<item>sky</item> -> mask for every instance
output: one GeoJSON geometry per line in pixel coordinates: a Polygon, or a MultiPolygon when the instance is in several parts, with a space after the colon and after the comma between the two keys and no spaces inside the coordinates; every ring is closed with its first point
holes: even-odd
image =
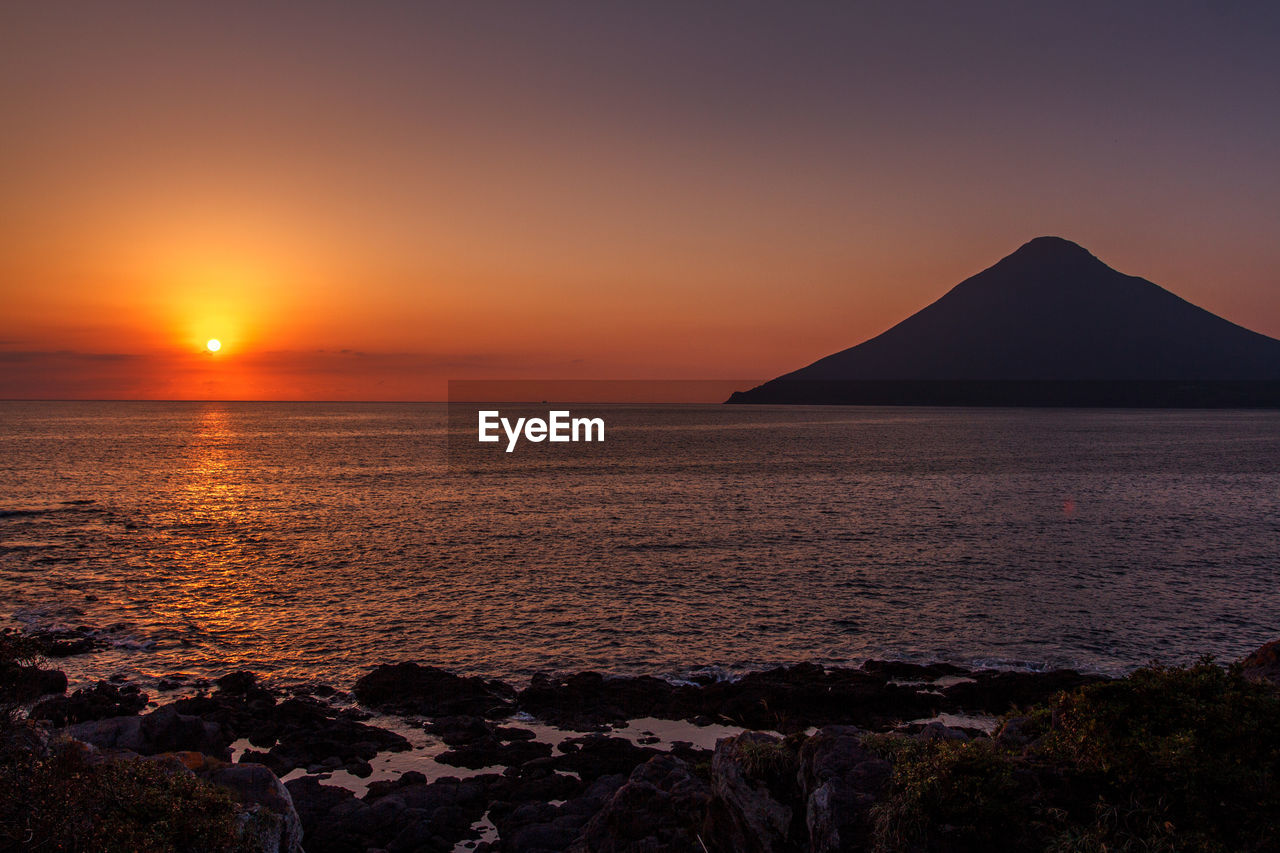
{"type": "Polygon", "coordinates": [[[846,2],[104,3],[4,3],[0,33],[0,398],[442,400],[448,379],[680,379],[761,381],[878,334],[1034,237],[1051,233],[1079,242],[1116,269],[1150,279],[1199,305],[1267,335],[1280,334],[1280,6],[1268,3],[846,2]]]}

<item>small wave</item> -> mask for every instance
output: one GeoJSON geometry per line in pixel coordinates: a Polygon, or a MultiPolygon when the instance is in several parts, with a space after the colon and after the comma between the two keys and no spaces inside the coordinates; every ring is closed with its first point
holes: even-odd
{"type": "Polygon", "coordinates": [[[131,630],[131,626],[122,623],[105,627],[84,624],[85,611],[73,605],[46,605],[16,608],[9,617],[28,633],[76,636],[95,640],[107,647],[128,651],[150,651],[158,648],[158,641],[154,638],[138,635],[131,630]]]}
{"type": "Polygon", "coordinates": [[[96,500],[80,499],[64,501],[54,504],[0,509],[0,519],[28,517],[60,513],[88,512],[94,509],[90,505],[95,504],[96,500]]]}

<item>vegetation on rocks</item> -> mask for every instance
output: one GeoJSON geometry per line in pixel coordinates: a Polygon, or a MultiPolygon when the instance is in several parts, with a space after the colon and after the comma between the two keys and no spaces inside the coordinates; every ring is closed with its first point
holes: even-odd
{"type": "Polygon", "coordinates": [[[154,761],[104,758],[74,740],[53,740],[20,718],[21,703],[31,698],[30,683],[40,672],[42,645],[38,640],[9,630],[0,633],[0,851],[37,850],[70,853],[166,853],[170,851],[236,851],[243,833],[239,823],[240,807],[230,791],[198,779],[194,775],[154,761]]]}
{"type": "Polygon", "coordinates": [[[93,851],[97,853],[167,853],[171,851],[237,851],[241,834],[237,819],[241,809],[230,791],[150,760],[95,759],[82,745],[66,741],[46,749],[8,749],[0,759],[0,850],[93,851]]]}
{"type": "Polygon", "coordinates": [[[1238,666],[1223,669],[1207,660],[1187,668],[1148,667],[1126,678],[1069,691],[1025,714],[1009,717],[998,737],[953,741],[926,741],[890,736],[871,736],[867,742],[895,763],[887,797],[875,807],[875,841],[879,850],[1236,851],[1275,851],[1280,837],[1280,697],[1273,685],[1247,680],[1238,666]]]}

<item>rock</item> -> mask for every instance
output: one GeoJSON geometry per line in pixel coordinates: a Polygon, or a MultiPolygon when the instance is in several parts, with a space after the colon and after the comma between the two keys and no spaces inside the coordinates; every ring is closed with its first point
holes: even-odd
{"type": "Polygon", "coordinates": [[[263,850],[277,850],[281,853],[302,853],[302,824],[288,789],[269,769],[260,765],[240,764],[218,767],[200,775],[212,782],[234,791],[242,803],[250,808],[252,819],[246,821],[247,830],[263,850]]]}
{"type": "Polygon", "coordinates": [[[955,665],[944,663],[921,664],[898,661],[868,660],[861,666],[864,671],[883,675],[890,679],[908,681],[933,681],[946,676],[963,676],[969,674],[968,670],[955,665]]]}
{"type": "Polygon", "coordinates": [[[805,804],[805,819],[810,851],[814,853],[831,853],[869,849],[872,826],[870,811],[888,783],[892,772],[891,765],[864,746],[861,731],[854,727],[830,726],[822,729],[804,741],[800,748],[797,778],[805,804]]]}
{"type": "Polygon", "coordinates": [[[52,694],[64,694],[67,688],[67,677],[61,670],[48,670],[33,666],[8,663],[0,665],[0,700],[21,704],[52,694]]]}
{"type": "Polygon", "coordinates": [[[534,731],[517,727],[500,727],[495,727],[494,732],[498,739],[504,741],[515,741],[534,740],[537,736],[534,731]]]}
{"type": "Polygon", "coordinates": [[[710,786],[692,772],[688,764],[673,756],[659,755],[636,768],[626,782],[588,823],[576,843],[569,849],[575,853],[619,853],[642,850],[648,853],[680,853],[704,849],[702,833],[711,799],[710,786]]]}
{"type": "Polygon", "coordinates": [[[905,720],[934,715],[940,710],[941,697],[925,687],[889,684],[886,675],[856,669],[825,669],[817,665],[806,664],[745,675],[738,680],[676,685],[651,677],[613,678],[589,672],[558,678],[539,673],[517,699],[518,708],[556,725],[579,730],[597,730],[630,719],[649,716],[668,719],[691,719],[703,724],[722,719],[745,727],[795,732],[812,725],[847,723],[886,727],[905,720]]]}
{"type": "Polygon", "coordinates": [[[444,764],[472,769],[478,769],[486,767],[519,765],[534,759],[551,756],[552,749],[549,744],[532,741],[500,742],[493,735],[488,735],[482,739],[459,746],[436,757],[437,762],[444,764]]]}
{"type": "Polygon", "coordinates": [[[465,715],[456,715],[437,718],[425,726],[426,731],[437,736],[447,745],[455,746],[474,742],[494,735],[494,727],[481,717],[465,715]]]}
{"type": "MultiPolygon", "coordinates": [[[[556,806],[546,802],[529,802],[516,804],[502,801],[493,802],[489,811],[489,817],[497,828],[501,839],[499,847],[503,850],[530,853],[534,851],[563,850],[578,837],[582,829],[627,780],[625,776],[615,775],[601,778],[592,783],[583,794],[556,806]]],[[[492,791],[500,791],[502,782],[490,786],[492,791]]]]}
{"type": "Polygon", "coordinates": [[[1086,675],[1073,670],[1059,670],[1043,673],[992,671],[985,670],[970,674],[974,681],[955,684],[943,690],[949,710],[979,711],[998,716],[1012,710],[1046,702],[1059,692],[1106,680],[1102,676],[1086,675]]]}
{"type": "Polygon", "coordinates": [[[118,686],[107,681],[99,681],[94,687],[78,689],[70,697],[60,696],[44,700],[32,708],[28,718],[39,720],[48,720],[57,726],[121,716],[136,714],[146,707],[149,697],[135,685],[118,686]]]}
{"type": "Polygon", "coordinates": [[[778,738],[758,732],[745,732],[739,736],[718,740],[712,760],[712,788],[714,796],[708,830],[720,846],[742,853],[766,853],[792,850],[804,828],[797,825],[799,792],[795,776],[795,757],[778,738]]]}
{"type": "Polygon", "coordinates": [[[92,627],[83,625],[74,628],[62,629],[43,629],[30,632],[26,635],[40,644],[40,653],[43,657],[55,659],[69,657],[109,648],[111,644],[108,640],[98,635],[92,627]]]}
{"type": "Polygon", "coordinates": [[[579,778],[556,771],[555,759],[548,757],[534,759],[516,767],[508,767],[501,777],[488,787],[488,796],[492,799],[515,803],[535,801],[569,800],[581,794],[585,786],[579,778]]]}
{"type": "Polygon", "coordinates": [[[257,676],[253,673],[242,669],[228,674],[216,679],[215,683],[221,691],[235,695],[244,695],[266,691],[257,684],[257,676]]]}
{"type": "Polygon", "coordinates": [[[452,850],[455,844],[476,836],[470,826],[483,815],[487,802],[485,792],[496,776],[481,776],[462,780],[447,777],[428,784],[421,773],[407,773],[394,782],[373,784],[364,800],[357,800],[345,789],[322,785],[311,776],[289,781],[286,786],[292,795],[304,828],[308,853],[363,852],[370,849],[384,849],[389,851],[452,850]]]}
{"type": "Polygon", "coordinates": [[[605,775],[617,775],[628,776],[635,767],[659,754],[655,749],[638,747],[625,738],[600,735],[587,736],[567,739],[559,745],[563,754],[555,757],[554,761],[556,769],[576,773],[584,780],[590,782],[605,775]]]}
{"type": "Polygon", "coordinates": [[[581,731],[593,731],[634,718],[652,716],[677,719],[684,716],[684,711],[697,705],[696,688],[684,690],[660,679],[647,676],[631,678],[608,678],[597,672],[584,672],[556,679],[545,673],[536,674],[527,688],[520,692],[517,702],[520,709],[560,727],[581,731]]]}
{"type": "Polygon", "coordinates": [[[994,738],[998,744],[1005,747],[1016,748],[1026,747],[1035,741],[1038,735],[1030,717],[1024,716],[1014,716],[1006,719],[995,733],[994,738]]]}
{"type": "Polygon", "coordinates": [[[268,751],[247,753],[240,760],[265,764],[281,776],[296,768],[316,766],[328,761],[336,768],[354,761],[369,761],[381,751],[406,751],[412,747],[402,735],[356,721],[355,714],[337,710],[312,699],[292,698],[279,702],[266,689],[252,686],[237,678],[217,694],[177,700],[173,705],[183,711],[217,723],[234,737],[247,737],[254,746],[268,751]]]}
{"type": "Polygon", "coordinates": [[[1242,671],[1245,677],[1258,681],[1267,681],[1280,687],[1280,640],[1267,643],[1243,659],[1241,663],[1242,671]]]}
{"type": "Polygon", "coordinates": [[[961,729],[953,727],[949,727],[938,721],[933,721],[922,725],[914,735],[918,739],[926,742],[941,741],[954,741],[961,742],[969,739],[969,735],[961,729]]]}
{"type": "Polygon", "coordinates": [[[324,785],[314,778],[304,776],[285,783],[302,825],[307,853],[337,853],[341,851],[364,851],[369,845],[361,847],[362,839],[358,833],[349,833],[344,825],[346,820],[369,807],[355,798],[351,791],[335,786],[324,785]]]}
{"type": "Polygon", "coordinates": [[[69,736],[101,748],[127,750],[143,755],[190,750],[199,752],[225,760],[230,759],[229,740],[219,726],[196,717],[178,713],[171,704],[144,716],[123,716],[71,725],[67,731],[69,736]]]}
{"type": "Polygon", "coordinates": [[[472,677],[464,678],[440,669],[411,662],[379,666],[358,680],[353,689],[358,700],[367,705],[390,711],[428,716],[470,715],[491,718],[508,716],[516,692],[505,683],[472,677]]]}

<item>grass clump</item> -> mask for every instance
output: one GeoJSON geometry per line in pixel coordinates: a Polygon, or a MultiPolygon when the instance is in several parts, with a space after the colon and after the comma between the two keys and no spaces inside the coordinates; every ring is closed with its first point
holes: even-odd
{"type": "Polygon", "coordinates": [[[889,794],[874,810],[876,848],[883,851],[1157,851],[1280,851],[1280,694],[1271,686],[1246,680],[1237,667],[1224,668],[1205,660],[1191,667],[1147,667],[1123,679],[1090,685],[1061,695],[1018,719],[1022,738],[1015,740],[977,738],[962,742],[923,742],[903,737],[871,737],[868,745],[895,762],[889,794]]]}
{"type": "Polygon", "coordinates": [[[748,775],[772,784],[788,780],[795,772],[796,759],[795,754],[789,750],[784,742],[763,740],[744,739],[739,740],[738,748],[742,764],[748,775]]]}

